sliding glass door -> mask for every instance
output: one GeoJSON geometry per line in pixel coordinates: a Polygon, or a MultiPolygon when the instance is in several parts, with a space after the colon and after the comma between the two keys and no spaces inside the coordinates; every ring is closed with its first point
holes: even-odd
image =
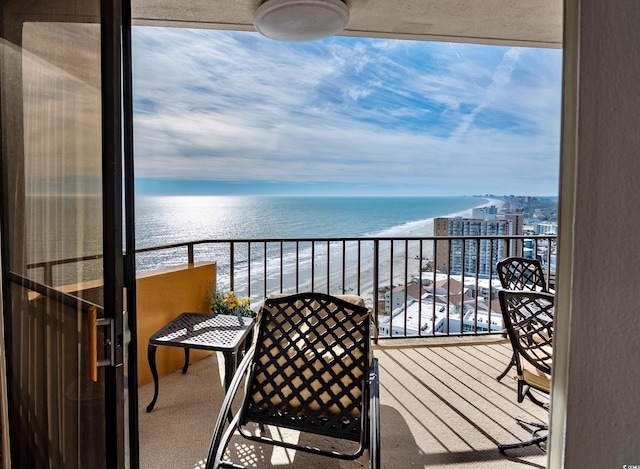
{"type": "Polygon", "coordinates": [[[6,361],[6,404],[12,468],[114,468],[136,466],[135,428],[137,424],[135,394],[129,393],[129,370],[126,353],[128,342],[124,297],[126,287],[134,294],[124,257],[123,188],[132,176],[123,172],[122,77],[123,30],[121,0],[0,0],[0,77],[2,237],[2,308],[6,361]]]}

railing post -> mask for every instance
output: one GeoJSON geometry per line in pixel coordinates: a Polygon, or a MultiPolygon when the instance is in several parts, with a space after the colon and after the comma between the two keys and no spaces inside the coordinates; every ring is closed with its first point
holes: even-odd
{"type": "Polygon", "coordinates": [[[45,285],[50,286],[53,286],[53,268],[52,264],[48,263],[44,266],[43,279],[44,286],[45,285]]]}
{"type": "MultiPolygon", "coordinates": [[[[248,291],[247,295],[251,297],[251,241],[248,241],[247,244],[247,291],[248,291]]],[[[266,263],[266,259],[265,257],[265,261],[266,263]]]]}
{"type": "MultiPolygon", "coordinates": [[[[379,265],[379,240],[375,238],[374,242],[373,257],[373,267],[372,271],[373,279],[373,302],[374,320],[377,328],[379,326],[379,307],[378,303],[379,287],[378,283],[379,277],[378,267],[379,265]]],[[[377,345],[378,340],[378,336],[376,333],[376,337],[374,341],[377,345]]],[[[392,326],[390,321],[390,328],[389,332],[392,333],[391,327],[392,326]]]]}
{"type": "Polygon", "coordinates": [[[194,243],[189,243],[187,247],[188,249],[188,262],[189,264],[193,264],[194,262],[194,243]]]}
{"type": "Polygon", "coordinates": [[[299,248],[300,250],[299,242],[300,241],[296,240],[296,263],[295,276],[296,280],[295,281],[296,285],[296,289],[295,290],[297,294],[299,291],[299,253],[300,255],[299,248]]]}
{"type": "Polygon", "coordinates": [[[268,279],[267,272],[267,250],[268,248],[267,241],[263,241],[263,254],[264,258],[263,265],[263,297],[266,298],[267,296],[267,277],[268,279]]]}
{"type": "Polygon", "coordinates": [[[342,289],[345,294],[346,292],[346,241],[342,239],[342,289]]]}
{"type": "Polygon", "coordinates": [[[331,294],[330,287],[331,283],[330,266],[330,262],[331,256],[330,251],[331,241],[327,239],[327,257],[326,255],[327,263],[326,269],[327,287],[327,294],[331,294]]]}
{"type": "Polygon", "coordinates": [[[360,295],[361,293],[361,240],[357,240],[357,260],[358,258],[357,265],[357,294],[360,295]]]}
{"type": "Polygon", "coordinates": [[[235,290],[234,283],[235,282],[234,277],[235,254],[235,244],[233,241],[230,243],[229,266],[230,289],[230,290],[234,291],[235,290]]]}
{"type": "Polygon", "coordinates": [[[282,293],[284,289],[284,245],[283,241],[280,241],[280,293],[282,293]]]}
{"type": "MultiPolygon", "coordinates": [[[[478,237],[475,244],[475,255],[476,259],[475,268],[475,274],[474,311],[474,324],[473,331],[477,336],[478,330],[478,310],[479,304],[478,300],[479,292],[479,284],[480,260],[480,254],[482,242],[478,237]]],[[[491,272],[492,258],[490,258],[489,267],[489,283],[491,283],[491,272]]],[[[489,322],[489,328],[490,326],[490,320],[489,322]]],[[[490,304],[489,307],[490,310],[490,304]]]]}
{"type": "Polygon", "coordinates": [[[315,291],[315,241],[312,240],[311,243],[311,291],[315,291]]]}
{"type": "MultiPolygon", "coordinates": [[[[406,312],[408,306],[408,287],[409,283],[408,274],[408,268],[409,246],[409,241],[405,239],[404,246],[405,244],[404,265],[404,307],[406,312]]],[[[407,334],[408,320],[407,314],[405,314],[405,323],[404,327],[405,331],[405,334],[407,334]]],[[[390,260],[393,262],[393,259],[390,260]]]]}

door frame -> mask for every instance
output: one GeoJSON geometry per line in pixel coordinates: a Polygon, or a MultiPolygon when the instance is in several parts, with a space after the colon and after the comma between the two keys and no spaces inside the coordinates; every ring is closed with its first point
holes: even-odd
{"type": "MultiPolygon", "coordinates": [[[[131,65],[131,15],[130,0],[97,0],[100,8],[100,41],[102,185],[102,242],[104,314],[111,329],[112,344],[111,363],[104,366],[105,386],[104,413],[106,460],[106,468],[139,468],[137,393],[137,372],[135,294],[135,248],[133,182],[133,143],[131,65]],[[124,252],[123,240],[126,244],[128,253],[124,252]]],[[[12,305],[10,285],[16,283],[59,301],[67,303],[76,301],[77,305],[88,303],[12,272],[10,261],[12,252],[9,246],[9,234],[6,205],[10,195],[6,184],[2,183],[2,202],[0,206],[2,225],[0,232],[0,313],[4,320],[0,327],[7,333],[11,333],[11,318],[5,313],[12,305]]],[[[13,392],[7,387],[5,363],[11,368],[11,337],[7,335],[1,345],[0,356],[3,360],[1,385],[0,422],[5,430],[2,434],[2,458],[7,468],[11,466],[8,393],[13,392]]],[[[29,20],[31,13],[19,14],[21,24],[10,27],[22,29],[22,25],[29,20]]],[[[10,177],[3,160],[0,170],[3,179],[10,177]]],[[[34,21],[42,21],[42,16],[36,15],[34,21]]],[[[0,147],[3,142],[0,133],[0,147]]]]}

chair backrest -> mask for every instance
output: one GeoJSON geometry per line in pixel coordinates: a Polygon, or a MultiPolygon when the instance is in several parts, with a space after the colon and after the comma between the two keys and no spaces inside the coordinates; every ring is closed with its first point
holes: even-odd
{"type": "Polygon", "coordinates": [[[369,376],[370,354],[370,326],[368,308],[335,297],[319,293],[302,293],[289,296],[268,297],[258,317],[256,347],[241,421],[276,425],[319,434],[358,441],[364,431],[362,415],[367,415],[368,408],[365,383],[369,376]]]}
{"type": "Polygon", "coordinates": [[[554,308],[554,295],[545,292],[503,290],[498,293],[505,327],[513,348],[518,374],[522,373],[523,364],[520,360],[524,359],[538,370],[547,375],[551,375],[554,308]]]}
{"type": "Polygon", "coordinates": [[[538,260],[519,257],[507,257],[497,263],[497,269],[499,278],[503,288],[509,290],[528,290],[548,292],[547,284],[541,264],[538,260]]]}

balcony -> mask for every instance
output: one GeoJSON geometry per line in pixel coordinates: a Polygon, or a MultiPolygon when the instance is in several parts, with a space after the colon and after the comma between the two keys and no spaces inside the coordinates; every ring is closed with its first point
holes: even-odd
{"type": "MultiPolygon", "coordinates": [[[[536,447],[512,451],[502,456],[496,446],[498,442],[514,442],[529,438],[528,432],[517,424],[513,417],[518,415],[543,421],[547,419],[546,412],[527,401],[520,405],[516,401],[515,381],[508,376],[499,382],[494,379],[503,370],[511,355],[509,343],[498,337],[472,338],[381,340],[374,350],[380,364],[381,386],[381,447],[383,468],[479,468],[546,467],[546,455],[536,447]]],[[[193,364],[185,375],[178,371],[161,378],[159,398],[155,408],[150,414],[144,411],[153,394],[152,384],[142,385],[139,391],[140,411],[140,459],[142,469],[202,468],[204,464],[212,431],[223,394],[216,355],[193,364]]],[[[247,444],[238,448],[247,460],[258,460],[258,467],[353,468],[368,467],[364,458],[352,462],[332,460],[301,453],[293,454],[280,449],[251,447],[247,444]]]]}
{"type": "MultiPolygon", "coordinates": [[[[497,451],[497,443],[525,440],[530,434],[513,420],[516,414],[546,422],[547,412],[528,402],[517,404],[515,382],[507,376],[500,383],[496,379],[512,355],[499,323],[501,314],[496,305],[495,262],[507,254],[516,254],[514,246],[528,246],[532,255],[543,260],[547,277],[553,279],[553,255],[555,236],[489,236],[481,237],[318,239],[299,240],[207,240],[138,249],[137,310],[140,452],[141,468],[202,468],[216,416],[223,397],[217,357],[201,351],[191,355],[192,364],[187,374],[182,374],[183,355],[180,349],[161,347],[158,351],[158,370],[161,377],[159,399],[152,413],[144,412],[154,393],[145,353],[150,335],[183,311],[208,311],[207,296],[212,285],[255,298],[256,309],[267,293],[313,290],[335,294],[348,293],[361,295],[374,313],[379,335],[375,350],[381,368],[382,445],[383,467],[469,467],[512,468],[517,464],[545,468],[546,456],[537,448],[515,450],[504,456],[497,451]]],[[[241,445],[240,450],[269,467],[361,467],[362,461],[334,463],[309,455],[241,445]]],[[[98,256],[33,264],[30,276],[59,284],[67,264],[81,262],[89,272],[98,256]]],[[[83,298],[100,297],[99,281],[64,288],[83,298]]]]}
{"type": "MultiPolygon", "coordinates": [[[[495,379],[510,360],[511,350],[499,327],[482,327],[499,321],[500,313],[496,308],[495,260],[513,252],[511,246],[532,243],[534,254],[543,260],[549,277],[554,237],[494,237],[373,239],[201,241],[139,250],[140,264],[157,266],[186,261],[188,266],[195,266],[199,260],[215,259],[213,283],[259,299],[270,293],[309,290],[360,294],[371,308],[380,327],[375,352],[381,368],[382,467],[466,467],[511,468],[519,465],[545,468],[546,455],[537,448],[515,450],[504,456],[497,451],[497,443],[528,439],[530,433],[514,421],[516,415],[546,422],[548,413],[529,402],[517,404],[513,372],[500,382],[495,379]],[[434,272],[434,261],[443,250],[447,255],[451,273],[434,272]],[[413,327],[407,313],[412,307],[419,327],[413,327]],[[479,266],[482,258],[494,259],[484,269],[479,266]],[[445,329],[435,327],[436,321],[446,324],[445,329]]],[[[173,362],[165,364],[158,402],[151,413],[144,412],[153,395],[153,385],[148,383],[148,364],[139,362],[140,451],[142,468],[203,467],[216,415],[224,397],[216,354],[193,363],[186,375],[177,370],[183,365],[181,351],[174,349],[173,362]]],[[[247,461],[257,461],[261,467],[362,467],[363,460],[337,463],[315,456],[276,449],[251,446],[239,439],[237,449],[247,461]]],[[[145,357],[147,331],[139,330],[139,357],[145,357]]],[[[148,312],[139,303],[138,322],[143,321],[148,312]]],[[[143,275],[153,279],[153,270],[143,275]]],[[[202,297],[192,304],[204,302],[202,297]]]]}

